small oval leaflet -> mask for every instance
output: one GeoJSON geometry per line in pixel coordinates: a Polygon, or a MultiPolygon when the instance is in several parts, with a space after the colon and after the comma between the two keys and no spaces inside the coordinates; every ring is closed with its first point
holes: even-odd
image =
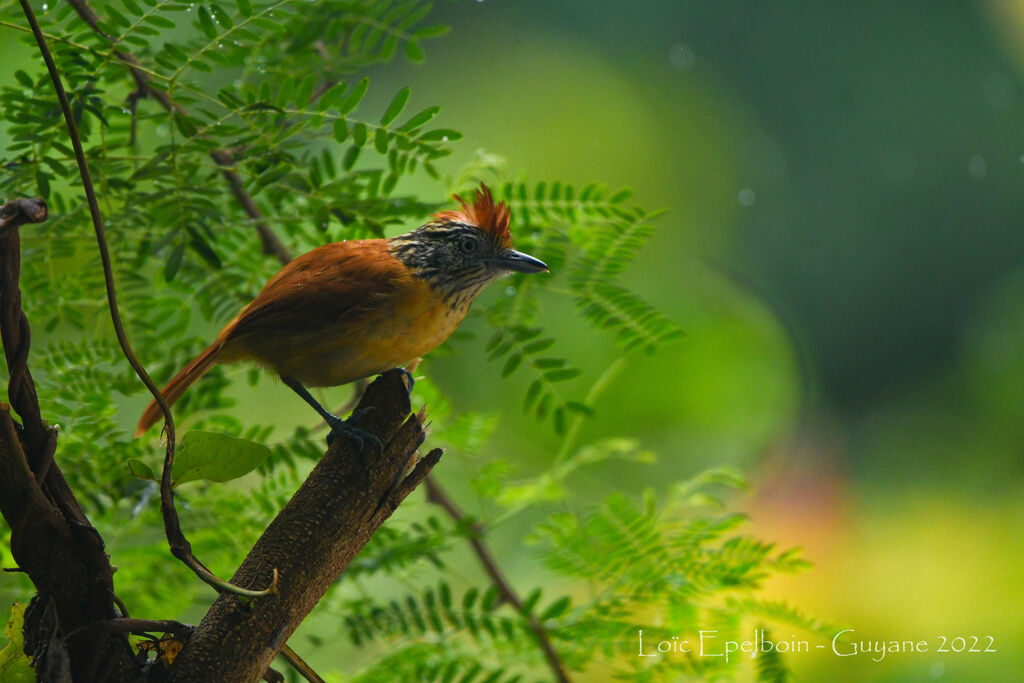
{"type": "Polygon", "coordinates": [[[180,450],[176,455],[172,475],[175,485],[195,480],[204,479],[217,482],[226,482],[240,477],[254,470],[270,456],[270,449],[265,445],[220,433],[195,430],[186,433],[182,440],[180,450]]]}
{"type": "MultiPolygon", "coordinates": [[[[240,477],[254,470],[270,456],[270,449],[262,444],[220,433],[194,430],[185,434],[175,456],[172,474],[174,487],[187,482],[203,479],[216,482],[226,482],[240,477]]],[[[132,458],[126,463],[134,475],[140,478],[159,481],[159,477],[150,467],[140,460],[132,458]]]]}

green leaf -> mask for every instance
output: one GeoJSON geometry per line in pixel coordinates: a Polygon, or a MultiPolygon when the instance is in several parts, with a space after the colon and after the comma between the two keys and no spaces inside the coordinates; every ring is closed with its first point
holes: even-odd
{"type": "Polygon", "coordinates": [[[149,480],[160,482],[158,478],[148,464],[137,458],[130,458],[125,461],[132,475],[140,479],[149,480]]]}
{"type": "Polygon", "coordinates": [[[467,590],[463,597],[462,604],[463,610],[468,612],[473,606],[479,594],[479,590],[474,586],[467,590]]]}
{"type": "Polygon", "coordinates": [[[392,100],[385,111],[380,120],[380,125],[385,126],[394,121],[404,108],[410,96],[410,87],[405,87],[398,92],[392,100]]]}
{"type": "Polygon", "coordinates": [[[275,101],[279,106],[283,107],[287,105],[291,99],[295,86],[295,78],[289,78],[280,84],[274,97],[275,101]]]}
{"type": "Polygon", "coordinates": [[[70,169],[62,165],[61,163],[50,157],[44,157],[40,160],[47,165],[59,175],[65,177],[71,173],[70,169]]]}
{"type": "MultiPolygon", "coordinates": [[[[183,50],[172,43],[169,42],[164,44],[164,50],[175,60],[183,64],[188,60],[188,55],[183,50]]],[[[172,28],[173,24],[171,24],[172,28]]]]}
{"type": "Polygon", "coordinates": [[[355,125],[352,132],[353,137],[353,141],[356,146],[361,147],[366,144],[368,133],[367,128],[365,124],[360,122],[355,125]]]}
{"type": "Polygon", "coordinates": [[[346,152],[343,158],[342,165],[347,172],[353,168],[359,156],[361,149],[362,148],[356,145],[352,145],[346,152]]]}
{"type": "Polygon", "coordinates": [[[32,88],[34,84],[31,78],[25,71],[21,70],[17,70],[14,75],[19,82],[27,88],[32,88]]]}
{"type": "Polygon", "coordinates": [[[627,188],[623,188],[613,194],[609,197],[608,202],[612,204],[617,204],[622,202],[629,198],[632,194],[632,190],[627,188]]]}
{"type": "Polygon", "coordinates": [[[450,29],[450,26],[444,25],[436,25],[432,26],[427,26],[416,30],[413,34],[414,38],[421,39],[432,38],[442,36],[448,33],[450,29]]]}
{"type": "Polygon", "coordinates": [[[529,386],[524,399],[524,411],[530,411],[539,397],[542,388],[542,384],[540,380],[536,379],[529,386]]]}
{"type": "Polygon", "coordinates": [[[452,141],[461,139],[462,134],[457,131],[450,129],[437,129],[426,132],[418,138],[423,142],[444,141],[452,141]]]}
{"type": "Polygon", "coordinates": [[[310,103],[315,86],[315,78],[313,74],[309,74],[300,82],[295,91],[294,99],[299,107],[303,107],[310,103]]]}
{"type": "Polygon", "coordinates": [[[24,614],[27,604],[16,602],[12,605],[10,618],[7,622],[5,632],[7,644],[0,652],[0,681],[7,683],[33,683],[36,679],[35,672],[31,660],[23,651],[24,644],[23,631],[24,614]]]}
{"type": "Polygon", "coordinates": [[[110,18],[111,23],[116,26],[125,27],[131,26],[131,22],[112,5],[107,5],[106,10],[110,18]]]}
{"type": "Polygon", "coordinates": [[[501,377],[503,378],[507,377],[513,373],[521,363],[522,357],[520,354],[514,354],[508,358],[501,372],[501,377]]]}
{"type": "Polygon", "coordinates": [[[537,353],[548,348],[554,344],[555,340],[552,338],[544,338],[525,344],[522,349],[525,354],[530,355],[537,353]]]}
{"type": "Polygon", "coordinates": [[[165,263],[163,273],[164,279],[168,282],[172,281],[177,273],[182,261],[184,253],[184,245],[178,244],[172,251],[168,259],[165,263]]]}
{"type": "Polygon", "coordinates": [[[346,115],[356,108],[366,93],[368,88],[369,78],[363,78],[338,106],[338,114],[342,116],[346,115]]]}
{"type": "Polygon", "coordinates": [[[42,172],[42,169],[37,169],[35,176],[36,181],[39,194],[44,198],[49,198],[50,192],[50,186],[48,177],[42,172]]]}
{"type": "Polygon", "coordinates": [[[213,17],[217,22],[221,26],[226,29],[231,29],[234,25],[229,15],[219,6],[215,4],[211,4],[210,7],[213,17]]]}
{"type": "Polygon", "coordinates": [[[191,481],[203,479],[218,482],[226,482],[240,477],[254,470],[270,456],[270,449],[265,445],[215,432],[197,431],[189,431],[183,438],[179,450],[176,455],[172,475],[175,486],[191,481]]]}
{"type": "Polygon", "coordinates": [[[325,91],[320,97],[317,103],[317,110],[323,112],[330,108],[334,103],[338,101],[348,86],[344,83],[336,83],[325,91]]]}
{"type": "Polygon", "coordinates": [[[171,20],[159,15],[149,15],[143,19],[143,21],[157,27],[167,29],[172,29],[176,27],[176,24],[171,20]]]}
{"type": "Polygon", "coordinates": [[[266,16],[258,16],[251,19],[250,23],[253,25],[268,31],[278,33],[285,33],[289,30],[286,26],[279,22],[271,19],[266,16]]]}
{"type": "Polygon", "coordinates": [[[541,621],[545,621],[559,617],[566,612],[571,604],[571,598],[568,596],[564,596],[547,607],[539,617],[541,621]]]}
{"type": "Polygon", "coordinates": [[[523,601],[521,611],[522,615],[530,615],[533,609],[541,597],[541,588],[535,588],[523,601]]]}
{"type": "Polygon", "coordinates": [[[243,107],[242,111],[273,111],[280,114],[284,114],[284,109],[276,105],[266,102],[254,102],[243,107]]]}
{"type": "Polygon", "coordinates": [[[568,401],[565,405],[566,408],[571,411],[578,414],[589,417],[593,417],[595,413],[593,408],[583,403],[576,401],[568,401]]]}
{"type": "Polygon", "coordinates": [[[405,53],[407,57],[411,62],[418,63],[423,61],[425,56],[422,47],[417,40],[411,40],[405,43],[405,53]]]}
{"type": "Polygon", "coordinates": [[[349,133],[346,121],[343,119],[336,119],[333,125],[333,129],[334,137],[337,142],[341,143],[345,141],[349,133]]]}
{"type": "Polygon", "coordinates": [[[576,377],[580,375],[582,371],[578,368],[573,368],[566,368],[550,370],[545,372],[544,375],[548,381],[553,382],[565,381],[576,377]]]}
{"type": "Polygon", "coordinates": [[[388,136],[387,131],[383,128],[379,128],[376,132],[374,142],[375,148],[378,153],[382,155],[386,155],[388,150],[388,136]]]}
{"type": "Polygon", "coordinates": [[[250,0],[236,0],[236,5],[240,14],[247,18],[251,16],[252,12],[252,8],[250,0]]]}
{"type": "Polygon", "coordinates": [[[425,124],[434,118],[442,109],[438,106],[432,106],[420,112],[412,117],[396,130],[403,132],[409,132],[425,124]]]}
{"type": "Polygon", "coordinates": [[[216,39],[218,35],[218,31],[214,23],[210,13],[205,6],[199,4],[197,12],[201,29],[208,39],[212,40],[216,39]]]}
{"type": "Polygon", "coordinates": [[[199,231],[194,225],[186,224],[185,228],[190,237],[191,243],[196,252],[209,264],[216,269],[220,269],[223,265],[219,256],[210,245],[208,241],[199,231]]]}

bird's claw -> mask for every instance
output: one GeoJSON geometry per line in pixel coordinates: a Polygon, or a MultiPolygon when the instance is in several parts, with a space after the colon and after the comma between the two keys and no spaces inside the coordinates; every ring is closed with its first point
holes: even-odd
{"type": "Polygon", "coordinates": [[[336,417],[332,420],[327,420],[331,430],[326,439],[329,448],[337,436],[343,436],[353,444],[361,455],[368,441],[376,446],[378,456],[382,455],[383,447],[379,438],[375,435],[351,424],[354,419],[363,415],[373,408],[368,407],[356,410],[346,421],[336,417]]]}
{"type": "Polygon", "coordinates": [[[406,378],[407,382],[407,388],[410,394],[412,391],[415,384],[415,379],[410,371],[403,367],[397,367],[396,369],[406,378]]]}

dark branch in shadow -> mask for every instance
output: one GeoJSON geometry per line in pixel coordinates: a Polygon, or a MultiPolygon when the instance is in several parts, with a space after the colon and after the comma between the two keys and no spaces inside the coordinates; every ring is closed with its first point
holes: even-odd
{"type": "MultiPolygon", "coordinates": [[[[239,204],[250,218],[261,239],[264,254],[275,256],[281,264],[287,264],[293,259],[291,254],[266,221],[251,195],[246,192],[242,179],[228,167],[233,166],[233,160],[227,150],[215,150],[210,154],[222,168],[222,174],[239,204]]],[[[185,109],[170,98],[167,92],[155,86],[147,74],[140,69],[141,64],[132,54],[118,50],[115,55],[128,68],[136,82],[138,89],[154,99],[167,111],[185,113],[185,109]]],[[[498,588],[503,599],[520,610],[522,602],[503,575],[496,562],[481,538],[471,538],[470,543],[476,557],[498,588]]],[[[564,666],[552,645],[545,628],[536,618],[530,616],[530,627],[536,636],[545,658],[558,681],[569,681],[564,666]]],[[[429,501],[439,505],[456,521],[464,521],[464,516],[440,484],[433,477],[426,477],[429,501]]],[[[113,38],[103,33],[99,26],[99,17],[86,0],[67,0],[77,13],[96,33],[105,37],[113,43],[113,38]]],[[[426,464],[433,452],[419,464],[426,464]]],[[[319,89],[313,100],[322,93],[319,89]]]]}
{"type": "Polygon", "coordinates": [[[22,424],[15,422],[7,405],[0,404],[0,512],[11,527],[11,552],[20,570],[26,573],[39,593],[27,612],[24,630],[26,651],[32,653],[39,676],[68,674],[78,680],[103,680],[97,673],[98,662],[105,659],[107,670],[126,682],[138,676],[123,635],[113,638],[87,630],[91,624],[116,618],[112,568],[101,541],[53,460],[58,432],[43,420],[29,367],[30,327],[22,308],[19,282],[21,261],[19,225],[46,220],[46,204],[40,199],[11,201],[0,208],[0,331],[10,378],[7,392],[22,424]]]}
{"type": "Polygon", "coordinates": [[[361,454],[349,440],[337,439],[288,503],[266,529],[232,579],[234,583],[248,584],[266,582],[273,568],[280,570],[278,593],[245,605],[234,596],[222,595],[209,610],[168,673],[168,681],[222,680],[253,680],[259,677],[335,580],[401,502],[423,480],[442,455],[438,449],[417,461],[417,451],[424,438],[420,415],[411,415],[408,393],[401,372],[387,372],[370,385],[360,402],[356,426],[377,436],[385,448],[379,457],[374,457],[371,448],[361,454]]]}
{"type": "Polygon", "coordinates": [[[174,503],[171,477],[175,445],[175,432],[172,414],[160,391],[138,359],[127,337],[117,302],[113,271],[101,213],[75,120],[62,81],[37,20],[27,0],[20,0],[21,7],[30,26],[48,71],[57,96],[74,152],[96,237],[102,265],[109,310],[117,339],[123,354],[139,378],[154,397],[165,418],[166,449],[161,480],[161,505],[166,533],[172,554],[192,570],[199,578],[219,591],[228,591],[247,597],[260,597],[276,591],[276,573],[267,589],[251,590],[237,587],[218,578],[195,557],[181,529],[174,503]]]}

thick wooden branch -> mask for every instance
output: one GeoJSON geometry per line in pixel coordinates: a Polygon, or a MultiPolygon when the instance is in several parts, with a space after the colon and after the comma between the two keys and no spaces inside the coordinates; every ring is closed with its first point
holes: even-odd
{"type": "MultiPolygon", "coordinates": [[[[248,194],[240,177],[231,168],[234,162],[226,150],[213,150],[210,155],[222,167],[222,173],[239,205],[251,219],[261,239],[264,254],[275,256],[282,264],[290,263],[292,256],[265,219],[252,197],[248,194]]],[[[509,602],[517,609],[521,609],[522,600],[505,578],[481,537],[470,539],[471,549],[499,591],[502,600],[509,602]]],[[[158,101],[165,110],[185,113],[185,109],[154,84],[149,76],[139,68],[141,64],[132,54],[118,50],[117,57],[128,68],[137,84],[138,91],[158,101]]],[[[566,683],[570,680],[545,628],[535,616],[529,616],[529,625],[556,680],[566,683]]],[[[456,521],[462,521],[464,516],[439,483],[432,477],[427,479],[428,501],[440,506],[456,521]]],[[[96,33],[114,41],[100,29],[98,16],[86,0],[67,0],[78,14],[96,33]]],[[[313,100],[320,95],[319,89],[313,100]]]]}
{"type": "Polygon", "coordinates": [[[100,538],[82,510],[53,460],[58,432],[43,421],[29,367],[30,326],[21,306],[19,225],[46,220],[46,204],[40,199],[11,201],[0,208],[0,331],[10,378],[8,385],[9,396],[23,423],[17,425],[7,405],[0,403],[0,512],[11,528],[11,552],[16,562],[34,584],[39,596],[26,616],[26,646],[41,657],[36,672],[43,678],[61,673],[47,668],[57,662],[77,680],[96,679],[99,662],[119,680],[133,680],[138,672],[122,638],[94,632],[90,625],[117,617],[114,606],[113,571],[100,538]]]}
{"type": "Polygon", "coordinates": [[[31,333],[28,321],[22,309],[22,299],[19,282],[21,267],[19,227],[24,224],[43,222],[48,216],[47,204],[39,198],[13,200],[0,206],[0,333],[9,374],[8,396],[12,406],[21,418],[31,467],[39,480],[43,480],[48,463],[44,462],[52,453],[46,454],[47,442],[51,441],[51,427],[41,418],[35,384],[27,364],[31,333]]]}
{"type": "MultiPolygon", "coordinates": [[[[57,634],[73,634],[63,639],[74,681],[95,679],[95,663],[102,660],[114,666],[115,680],[132,680],[138,675],[133,663],[119,640],[87,628],[95,622],[114,618],[112,570],[100,539],[91,526],[70,526],[60,510],[50,502],[29,467],[19,430],[6,405],[0,404],[0,511],[12,529],[11,552],[20,569],[27,573],[39,594],[52,602],[56,624],[45,624],[46,631],[57,627],[57,634]]],[[[37,632],[26,632],[27,641],[46,647],[37,632]]]]}
{"type": "Polygon", "coordinates": [[[231,580],[235,585],[260,586],[268,584],[275,569],[279,572],[278,594],[257,599],[249,607],[235,596],[222,595],[208,611],[168,673],[169,681],[256,681],[321,597],[399,504],[421,482],[440,458],[440,449],[417,461],[417,450],[424,438],[421,415],[411,415],[407,388],[400,371],[390,371],[371,384],[360,403],[355,425],[379,437],[384,451],[378,456],[370,445],[360,455],[348,440],[338,439],[263,534],[231,580]]]}

